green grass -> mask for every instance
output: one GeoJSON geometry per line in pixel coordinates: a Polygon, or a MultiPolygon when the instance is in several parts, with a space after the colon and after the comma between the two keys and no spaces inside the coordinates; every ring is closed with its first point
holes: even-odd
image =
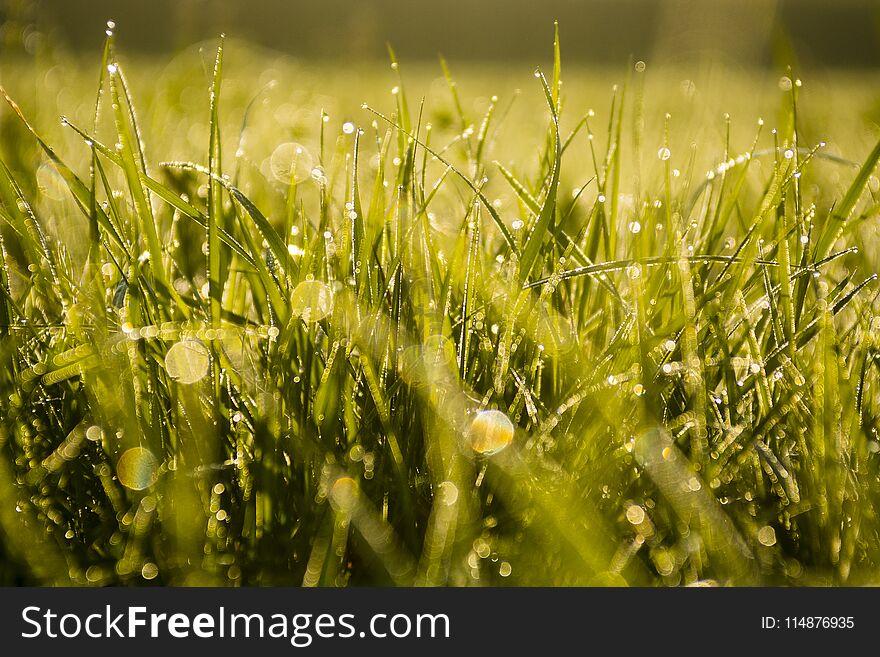
{"type": "Polygon", "coordinates": [[[280,83],[259,79],[270,57],[215,43],[216,56],[187,54],[160,75],[148,63],[130,84],[110,35],[91,91],[76,63],[26,64],[5,76],[0,204],[2,263],[0,280],[0,582],[7,584],[497,585],[875,584],[880,565],[878,443],[880,324],[876,318],[877,136],[841,116],[874,111],[857,83],[812,97],[798,80],[730,75],[742,121],[721,117],[709,100],[669,73],[653,82],[641,63],[622,77],[602,109],[588,111],[583,88],[563,83],[558,38],[547,70],[517,72],[518,91],[474,100],[454,84],[454,66],[438,66],[424,102],[394,57],[390,77],[311,79],[311,91],[290,89],[283,62],[274,64],[280,83]],[[23,111],[10,96],[62,74],[71,76],[55,100],[78,99],[60,125],[40,101],[23,111]],[[763,87],[767,126],[747,114],[755,83],[763,87]]]}

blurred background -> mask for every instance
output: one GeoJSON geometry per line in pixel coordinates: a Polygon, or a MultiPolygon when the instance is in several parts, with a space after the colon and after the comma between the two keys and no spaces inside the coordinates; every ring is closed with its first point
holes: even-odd
{"type": "Polygon", "coordinates": [[[818,66],[870,69],[880,64],[880,3],[876,0],[577,0],[445,0],[441,2],[422,0],[164,0],[136,1],[106,0],[0,0],[4,48],[7,53],[16,45],[33,52],[43,37],[76,50],[94,52],[101,46],[103,22],[112,17],[120,27],[120,43],[130,52],[172,52],[200,40],[216,37],[220,32],[299,57],[357,62],[384,58],[386,41],[406,60],[435,59],[439,52],[454,60],[511,61],[544,59],[549,51],[549,29],[535,30],[557,18],[567,33],[566,52],[568,64],[619,64],[628,58],[677,62],[708,59],[735,66],[771,66],[794,56],[807,69],[818,66]]]}
{"type": "MultiPolygon", "coordinates": [[[[255,169],[265,173],[269,156],[282,137],[306,144],[316,139],[322,113],[329,113],[332,128],[348,121],[367,126],[374,117],[360,107],[363,102],[392,113],[396,102],[391,90],[401,83],[412,103],[424,98],[425,119],[451,139],[461,126],[437,56],[447,59],[470,121],[484,114],[493,95],[498,97],[509,135],[499,133],[497,158],[511,166],[528,159],[544,139],[545,102],[531,72],[552,67],[553,20],[558,21],[561,38],[565,105],[561,125],[568,131],[586,111],[595,109],[598,123],[606,121],[615,86],[636,85],[631,131],[653,145],[664,134],[683,153],[700,143],[697,165],[709,167],[724,153],[726,115],[731,118],[730,145],[741,150],[751,143],[759,116],[781,129],[788,111],[786,91],[794,78],[802,79],[800,129],[805,140],[828,142],[828,152],[859,160],[871,148],[880,122],[880,0],[377,0],[0,0],[0,82],[63,153],[82,151],[77,136],[57,122],[62,114],[85,126],[93,120],[95,79],[108,19],[113,21],[118,56],[127,69],[150,149],[168,159],[191,159],[206,148],[207,86],[220,33],[227,34],[222,121],[229,134],[239,133],[255,169]],[[389,69],[389,44],[402,65],[399,71],[389,69]],[[246,114],[253,129],[243,130],[246,114]],[[675,118],[664,126],[666,112],[675,118]]],[[[8,147],[23,129],[9,111],[0,106],[1,151],[17,170],[28,171],[27,150],[8,147]]],[[[634,137],[633,153],[643,148],[634,137]]]]}

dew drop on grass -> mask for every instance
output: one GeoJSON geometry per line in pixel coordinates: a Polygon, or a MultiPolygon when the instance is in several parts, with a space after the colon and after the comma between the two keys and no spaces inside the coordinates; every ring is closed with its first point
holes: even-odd
{"type": "Polygon", "coordinates": [[[360,492],[357,484],[354,479],[348,476],[341,476],[334,481],[329,492],[329,500],[335,511],[348,515],[354,512],[357,506],[360,492]]]}
{"type": "Polygon", "coordinates": [[[143,565],[141,572],[143,578],[147,580],[151,580],[156,578],[158,576],[159,572],[158,566],[154,563],[148,562],[143,565]]]}
{"type": "Polygon", "coordinates": [[[499,566],[499,575],[502,577],[506,577],[510,576],[512,572],[512,568],[510,563],[504,560],[499,566]]]}
{"type": "Polygon", "coordinates": [[[774,528],[768,525],[769,526],[764,526],[759,529],[757,536],[759,543],[765,546],[770,547],[776,544],[776,534],[774,528]]]}
{"type": "Polygon", "coordinates": [[[641,266],[637,263],[628,266],[626,271],[627,275],[631,280],[635,280],[641,277],[642,271],[641,266]]]}
{"type": "Polygon", "coordinates": [[[56,169],[52,165],[44,164],[37,169],[36,180],[39,191],[48,198],[55,201],[61,201],[66,198],[67,188],[63,179],[56,169]]]}
{"type": "Polygon", "coordinates": [[[331,289],[321,281],[307,280],[298,284],[293,292],[291,300],[291,309],[294,314],[300,316],[304,322],[309,323],[318,321],[329,315],[333,307],[333,298],[331,289]]]}
{"type": "Polygon", "coordinates": [[[640,222],[636,221],[634,221],[629,223],[629,231],[634,234],[638,234],[641,230],[642,227],[640,222]]]}
{"type": "Polygon", "coordinates": [[[426,364],[434,366],[441,365],[453,371],[457,366],[457,361],[455,345],[450,339],[441,334],[432,334],[425,340],[421,350],[421,356],[426,364]]]}
{"type": "Polygon", "coordinates": [[[480,455],[493,455],[505,449],[512,441],[514,433],[514,426],[506,414],[497,410],[484,410],[477,413],[469,428],[468,433],[472,449],[480,455]]]}
{"type": "Polygon", "coordinates": [[[661,147],[657,153],[658,158],[662,161],[666,161],[670,159],[671,155],[670,149],[666,147],[661,147]]]}
{"type": "Polygon", "coordinates": [[[354,133],[355,129],[355,125],[351,122],[345,122],[342,126],[342,132],[349,135],[354,133]]]}
{"type": "Polygon", "coordinates": [[[642,524],[645,518],[645,513],[643,508],[637,504],[631,504],[626,511],[626,518],[631,524],[636,526],[642,524]]]}
{"type": "Polygon", "coordinates": [[[270,169],[273,177],[280,182],[287,184],[294,182],[300,182],[310,177],[313,166],[313,159],[308,150],[300,144],[295,142],[287,142],[279,145],[270,156],[270,169]]]}
{"type": "Polygon", "coordinates": [[[442,481],[437,487],[436,499],[439,503],[445,506],[451,506],[455,504],[458,499],[459,493],[458,489],[452,481],[442,481]]]}
{"type": "Polygon", "coordinates": [[[120,483],[127,488],[138,491],[147,489],[155,483],[158,477],[158,463],[151,451],[143,447],[135,447],[125,451],[118,460],[116,471],[120,483]]]}
{"type": "Polygon", "coordinates": [[[210,356],[205,346],[196,340],[183,340],[172,345],[165,356],[165,367],[170,377],[179,383],[186,384],[193,384],[207,376],[210,363],[210,356]]]}

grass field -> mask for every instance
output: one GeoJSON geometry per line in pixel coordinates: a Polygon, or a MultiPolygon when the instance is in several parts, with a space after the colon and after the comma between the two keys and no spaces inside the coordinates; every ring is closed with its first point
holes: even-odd
{"type": "Polygon", "coordinates": [[[400,65],[351,71],[293,62],[233,41],[201,44],[166,62],[127,60],[109,29],[105,50],[87,61],[57,52],[7,61],[0,78],[7,100],[0,112],[0,584],[326,585],[880,585],[880,441],[880,318],[877,307],[880,99],[874,77],[828,72],[802,83],[795,72],[660,68],[638,62],[609,71],[565,66],[557,38],[540,69],[400,65]]]}

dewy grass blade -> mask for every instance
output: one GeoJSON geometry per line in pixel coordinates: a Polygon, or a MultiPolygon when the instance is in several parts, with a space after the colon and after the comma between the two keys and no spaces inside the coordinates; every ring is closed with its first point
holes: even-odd
{"type": "Polygon", "coordinates": [[[216,329],[220,327],[220,317],[226,266],[222,266],[222,257],[219,234],[223,213],[221,189],[216,180],[222,176],[220,170],[221,152],[219,118],[219,101],[222,76],[223,50],[222,36],[218,45],[210,94],[210,103],[207,206],[208,212],[207,243],[207,271],[208,277],[211,326],[216,329]]]}
{"type": "Polygon", "coordinates": [[[864,162],[841,202],[832,209],[823,227],[822,232],[816,244],[815,257],[820,258],[825,257],[830,251],[845,229],[846,225],[867,185],[872,174],[880,161],[880,141],[878,141],[864,162]]]}
{"type": "Polygon", "coordinates": [[[543,245],[544,240],[551,231],[556,211],[557,194],[559,183],[559,173],[561,162],[561,147],[557,112],[552,92],[543,74],[538,71],[535,76],[540,79],[551,114],[553,147],[553,161],[550,176],[550,180],[541,210],[532,228],[520,258],[520,279],[522,283],[528,279],[543,245]]]}
{"type": "Polygon", "coordinates": [[[159,237],[158,226],[141,180],[140,172],[146,173],[142,165],[143,161],[137,132],[129,123],[131,114],[126,114],[120,88],[123,84],[118,63],[109,63],[108,67],[110,88],[122,167],[132,201],[136,209],[139,226],[146,239],[146,245],[151,263],[151,272],[155,278],[167,287],[168,283],[163,261],[163,251],[159,237]]]}

